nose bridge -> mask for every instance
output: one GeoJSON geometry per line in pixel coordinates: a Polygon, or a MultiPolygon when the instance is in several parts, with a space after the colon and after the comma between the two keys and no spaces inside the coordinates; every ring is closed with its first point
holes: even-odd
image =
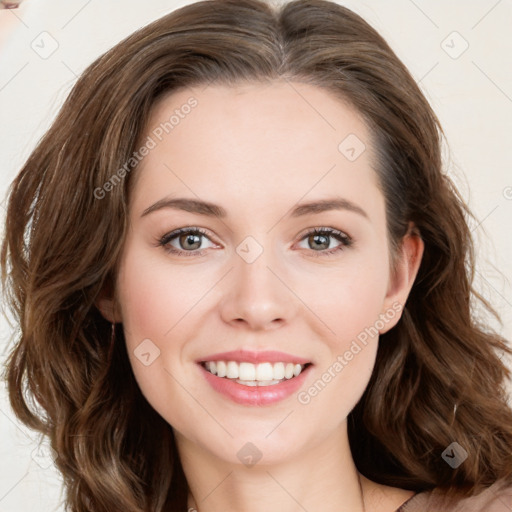
{"type": "Polygon", "coordinates": [[[222,314],[225,322],[245,322],[253,328],[263,329],[270,328],[276,323],[281,323],[290,319],[294,302],[290,290],[284,285],[285,277],[280,275],[280,267],[277,263],[278,259],[274,257],[276,253],[270,245],[271,236],[259,237],[262,242],[251,236],[247,236],[236,248],[236,253],[234,257],[234,267],[222,307],[222,314]]]}

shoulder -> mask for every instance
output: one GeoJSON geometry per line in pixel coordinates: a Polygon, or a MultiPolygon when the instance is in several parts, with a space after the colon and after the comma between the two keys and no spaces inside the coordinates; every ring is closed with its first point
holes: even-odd
{"type": "MultiPolygon", "coordinates": [[[[461,499],[455,506],[449,509],[442,508],[443,512],[512,512],[512,485],[500,480],[476,495],[461,499]]],[[[440,512],[440,503],[439,495],[433,490],[420,493],[414,496],[400,507],[396,512],[440,512]]]]}

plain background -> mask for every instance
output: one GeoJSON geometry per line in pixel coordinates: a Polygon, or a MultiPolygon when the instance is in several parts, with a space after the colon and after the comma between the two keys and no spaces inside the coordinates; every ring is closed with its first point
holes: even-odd
{"type": "MultiPolygon", "coordinates": [[[[489,319],[490,324],[508,339],[512,339],[512,149],[510,143],[512,132],[512,3],[500,0],[458,1],[428,0],[350,0],[338,2],[354,10],[379,31],[410,70],[438,115],[450,145],[444,148],[445,165],[478,219],[470,224],[478,246],[475,286],[502,315],[503,326],[489,319]]],[[[191,1],[153,0],[144,3],[132,0],[26,0],[18,10],[0,11],[0,214],[3,221],[5,193],[9,184],[43,133],[49,126],[77,77],[90,62],[136,29],[191,1]]],[[[46,443],[38,445],[38,437],[17,422],[10,411],[3,383],[0,390],[0,512],[61,511],[61,480],[52,463],[46,443]]],[[[0,321],[0,359],[4,360],[12,330],[2,317],[0,321]]]]}

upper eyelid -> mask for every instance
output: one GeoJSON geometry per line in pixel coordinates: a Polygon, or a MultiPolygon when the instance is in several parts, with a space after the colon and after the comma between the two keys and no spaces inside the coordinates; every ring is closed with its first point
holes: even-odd
{"type": "Polygon", "coordinates": [[[210,238],[210,234],[207,230],[203,228],[193,227],[186,227],[184,228],[179,228],[170,231],[164,234],[160,239],[162,240],[167,238],[171,239],[177,237],[178,235],[191,232],[202,236],[210,238]]]}

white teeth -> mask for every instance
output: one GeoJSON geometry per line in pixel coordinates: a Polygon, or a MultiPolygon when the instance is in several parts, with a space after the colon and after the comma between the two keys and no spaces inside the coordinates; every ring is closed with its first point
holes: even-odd
{"type": "Polygon", "coordinates": [[[268,363],[261,363],[257,365],[256,370],[256,380],[260,381],[273,380],[273,368],[272,364],[268,363]]]}
{"type": "Polygon", "coordinates": [[[239,367],[237,363],[233,361],[229,361],[227,364],[226,377],[228,378],[235,379],[239,378],[239,367]]]}
{"type": "Polygon", "coordinates": [[[290,379],[299,375],[304,368],[304,365],[298,364],[278,362],[274,363],[267,362],[256,364],[245,362],[238,363],[234,361],[209,361],[204,363],[204,367],[211,373],[220,377],[224,377],[235,380],[238,383],[250,386],[263,385],[271,385],[276,384],[286,379],[290,379]]]}
{"type": "Polygon", "coordinates": [[[292,363],[287,363],[285,370],[285,378],[288,379],[292,378],[294,375],[294,364],[292,363]]]}
{"type": "Polygon", "coordinates": [[[285,376],[285,367],[284,363],[282,363],[278,362],[273,365],[273,373],[274,379],[282,380],[285,376]]]}
{"type": "Polygon", "coordinates": [[[256,380],[256,369],[255,365],[250,363],[244,362],[243,362],[239,364],[239,379],[247,381],[252,381],[256,380]]]}
{"type": "MultiPolygon", "coordinates": [[[[216,364],[216,373],[218,377],[225,377],[226,375],[226,363],[223,361],[217,361],[216,364]]],[[[212,369],[209,369],[210,372],[213,373],[212,369]]]]}
{"type": "Polygon", "coordinates": [[[258,381],[256,380],[244,380],[236,379],[235,382],[236,382],[243,385],[251,387],[260,386],[268,386],[278,384],[283,381],[279,380],[258,381]]]}

